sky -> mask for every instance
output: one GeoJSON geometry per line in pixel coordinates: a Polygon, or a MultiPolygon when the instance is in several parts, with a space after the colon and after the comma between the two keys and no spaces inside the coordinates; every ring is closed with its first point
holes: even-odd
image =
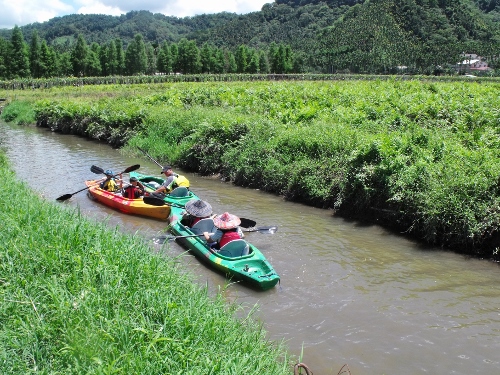
{"type": "Polygon", "coordinates": [[[233,13],[242,14],[260,10],[265,3],[272,3],[272,0],[148,0],[0,0],[0,28],[12,29],[15,25],[22,26],[36,22],[44,22],[52,18],[72,14],[102,14],[118,16],[133,10],[147,10],[153,13],[161,13],[167,16],[174,16],[181,17],[217,13],[225,11],[233,13]]]}

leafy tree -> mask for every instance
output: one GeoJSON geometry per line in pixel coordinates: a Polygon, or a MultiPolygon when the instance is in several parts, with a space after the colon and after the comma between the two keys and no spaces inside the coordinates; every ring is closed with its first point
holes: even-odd
{"type": "Polygon", "coordinates": [[[244,44],[239,46],[235,54],[235,59],[237,67],[237,72],[239,73],[243,73],[247,72],[249,62],[249,58],[248,53],[249,55],[248,47],[244,44]]]}
{"type": "Polygon", "coordinates": [[[86,72],[88,76],[101,76],[102,70],[99,55],[100,57],[101,51],[100,53],[101,47],[95,42],[93,42],[90,47],[87,53],[86,60],[86,72]]]}
{"type": "Polygon", "coordinates": [[[168,74],[172,72],[172,56],[170,50],[170,48],[167,42],[164,42],[161,46],[158,53],[157,60],[157,70],[161,73],[163,73],[168,74]]]}
{"type": "Polygon", "coordinates": [[[259,73],[260,69],[259,58],[259,54],[253,49],[248,49],[248,53],[249,63],[247,67],[246,72],[252,74],[259,73]]]}
{"type": "Polygon", "coordinates": [[[133,41],[129,45],[126,50],[125,55],[125,60],[126,70],[129,75],[140,74],[145,74],[147,67],[147,58],[145,45],[143,37],[141,34],[136,34],[133,41]]]}
{"type": "Polygon", "coordinates": [[[225,60],[224,69],[225,73],[236,73],[238,68],[236,62],[235,56],[234,55],[231,51],[227,50],[225,52],[225,60]]]}
{"type": "Polygon", "coordinates": [[[47,45],[46,41],[42,40],[40,48],[40,76],[46,78],[52,77],[57,75],[57,68],[56,55],[53,49],[47,45]]]}
{"type": "Polygon", "coordinates": [[[84,76],[86,73],[86,66],[88,49],[87,44],[85,40],[81,34],[78,36],[76,44],[71,53],[71,61],[73,69],[73,74],[76,76],[84,76]]]}
{"type": "Polygon", "coordinates": [[[116,49],[116,58],[117,62],[116,70],[115,74],[119,74],[121,75],[125,74],[125,68],[126,70],[125,63],[125,56],[123,48],[123,42],[118,38],[114,40],[114,41],[116,49]]]}
{"type": "Polygon", "coordinates": [[[194,74],[199,73],[201,67],[200,52],[194,41],[190,41],[184,38],[179,41],[178,46],[179,55],[178,56],[178,64],[180,71],[184,74],[194,74]]]}
{"type": "Polygon", "coordinates": [[[215,71],[215,49],[210,45],[208,43],[204,43],[202,46],[200,53],[201,72],[204,73],[214,73],[215,71]]]}
{"type": "Polygon", "coordinates": [[[70,52],[64,52],[58,56],[56,60],[57,68],[57,76],[69,76],[73,74],[74,70],[72,60],[72,56],[70,52]]]}
{"type": "Polygon", "coordinates": [[[269,62],[267,55],[265,52],[266,51],[259,51],[259,72],[265,74],[269,73],[270,69],[269,62]]]}
{"type": "Polygon", "coordinates": [[[146,69],[146,73],[150,75],[155,74],[156,70],[156,58],[155,49],[151,43],[147,43],[145,48],[146,48],[147,65],[146,69]]]}
{"type": "Polygon", "coordinates": [[[29,77],[30,73],[29,64],[30,66],[28,47],[24,40],[24,38],[20,28],[16,25],[13,30],[11,38],[11,46],[9,56],[9,66],[8,68],[12,77],[17,77],[24,78],[29,77]]]}
{"type": "Polygon", "coordinates": [[[42,77],[40,56],[41,52],[40,39],[37,31],[35,29],[32,34],[29,53],[30,67],[31,76],[37,78],[42,77]]]}
{"type": "Polygon", "coordinates": [[[179,49],[177,44],[176,43],[172,43],[170,46],[170,48],[172,59],[172,70],[175,72],[180,72],[179,61],[179,49]]]}
{"type": "Polygon", "coordinates": [[[9,46],[7,41],[2,38],[0,38],[0,79],[7,79],[8,75],[7,58],[9,50],[9,46]]]}
{"type": "Polygon", "coordinates": [[[224,53],[222,49],[218,48],[215,49],[214,63],[213,72],[217,74],[221,74],[224,73],[224,64],[225,66],[224,57],[224,53]]]}

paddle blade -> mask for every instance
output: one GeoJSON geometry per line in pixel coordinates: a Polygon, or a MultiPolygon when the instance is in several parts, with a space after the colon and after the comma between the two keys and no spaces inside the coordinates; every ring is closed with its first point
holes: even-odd
{"type": "Polygon", "coordinates": [[[90,169],[93,173],[98,174],[104,174],[105,170],[101,168],[94,165],[92,165],[90,169]]]}
{"type": "Polygon", "coordinates": [[[129,167],[122,172],[123,173],[128,173],[136,170],[140,168],[140,165],[138,164],[136,165],[134,165],[129,167]]]}
{"type": "Polygon", "coordinates": [[[72,197],[73,194],[65,194],[61,196],[56,199],[58,201],[64,201],[72,197]]]}
{"type": "Polygon", "coordinates": [[[144,203],[155,206],[162,206],[166,205],[166,202],[162,199],[156,197],[150,196],[144,196],[143,199],[144,203]]]}
{"type": "Polygon", "coordinates": [[[251,228],[255,227],[256,223],[255,221],[248,219],[244,218],[240,218],[241,221],[240,226],[240,227],[245,228],[251,228]]]}

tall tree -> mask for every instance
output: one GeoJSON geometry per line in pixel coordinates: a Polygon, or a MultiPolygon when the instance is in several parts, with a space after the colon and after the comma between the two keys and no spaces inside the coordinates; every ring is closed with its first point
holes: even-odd
{"type": "Polygon", "coordinates": [[[9,50],[9,46],[7,41],[2,38],[0,38],[0,79],[7,79],[8,77],[8,73],[7,58],[9,50]]]}
{"type": "Polygon", "coordinates": [[[163,42],[159,50],[157,57],[157,70],[161,73],[168,74],[172,72],[172,56],[170,50],[170,48],[167,42],[163,42]]]}
{"type": "Polygon", "coordinates": [[[200,52],[194,41],[190,41],[184,38],[179,41],[178,47],[179,49],[179,58],[178,56],[179,63],[178,63],[180,70],[183,74],[195,74],[200,72],[201,67],[200,52]]]}
{"type": "Polygon", "coordinates": [[[140,74],[145,74],[147,67],[147,58],[144,40],[142,34],[135,34],[134,39],[128,46],[125,53],[125,60],[126,70],[129,75],[140,74]]]}
{"type": "Polygon", "coordinates": [[[86,69],[87,57],[88,49],[87,44],[82,34],[79,34],[75,45],[71,53],[71,59],[73,70],[73,74],[76,76],[84,76],[86,73],[86,69]]]}
{"type": "Polygon", "coordinates": [[[265,52],[266,51],[260,51],[259,54],[259,69],[260,73],[266,74],[269,73],[270,69],[269,62],[267,55],[265,52]]]}
{"type": "Polygon", "coordinates": [[[125,66],[125,55],[123,47],[123,43],[121,39],[117,38],[114,42],[115,43],[116,51],[116,57],[117,63],[115,75],[116,74],[122,75],[126,73],[125,72],[126,67],[125,66]]]}
{"type": "Polygon", "coordinates": [[[248,55],[248,47],[244,44],[239,46],[235,54],[235,58],[237,66],[237,72],[240,73],[245,73],[247,72],[249,60],[248,55]]]}
{"type": "Polygon", "coordinates": [[[145,47],[146,49],[147,64],[146,71],[147,74],[151,75],[156,73],[156,52],[154,51],[157,51],[151,43],[147,43],[145,47]]]}
{"type": "Polygon", "coordinates": [[[40,48],[40,76],[46,78],[52,77],[57,75],[57,70],[56,55],[53,49],[47,45],[46,41],[42,40],[40,48]]]}
{"type": "Polygon", "coordinates": [[[37,31],[35,29],[32,34],[29,53],[30,67],[31,77],[38,78],[42,76],[41,67],[41,63],[40,58],[41,52],[40,39],[37,31]]]}
{"type": "Polygon", "coordinates": [[[179,61],[179,49],[177,44],[173,42],[170,48],[172,59],[172,68],[173,72],[180,72],[179,61]]]}
{"type": "Polygon", "coordinates": [[[21,29],[16,25],[12,31],[11,42],[11,49],[10,54],[9,65],[10,75],[14,77],[18,77],[23,78],[29,77],[30,73],[29,65],[29,58],[28,47],[24,39],[21,29]]]}
{"type": "Polygon", "coordinates": [[[101,76],[102,69],[99,57],[101,53],[101,47],[95,42],[93,42],[90,47],[87,54],[86,59],[86,67],[87,75],[96,77],[97,76],[101,76]]]}

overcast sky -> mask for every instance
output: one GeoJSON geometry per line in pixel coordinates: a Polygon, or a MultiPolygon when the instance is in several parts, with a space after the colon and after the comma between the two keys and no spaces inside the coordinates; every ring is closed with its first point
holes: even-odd
{"type": "Polygon", "coordinates": [[[15,25],[22,26],[36,22],[43,22],[55,17],[71,14],[99,14],[118,15],[126,13],[132,10],[147,10],[153,13],[160,13],[170,16],[182,17],[203,14],[211,14],[225,11],[233,13],[242,14],[260,10],[265,3],[272,3],[273,0],[149,0],[0,0],[0,28],[12,29],[15,25]]]}

